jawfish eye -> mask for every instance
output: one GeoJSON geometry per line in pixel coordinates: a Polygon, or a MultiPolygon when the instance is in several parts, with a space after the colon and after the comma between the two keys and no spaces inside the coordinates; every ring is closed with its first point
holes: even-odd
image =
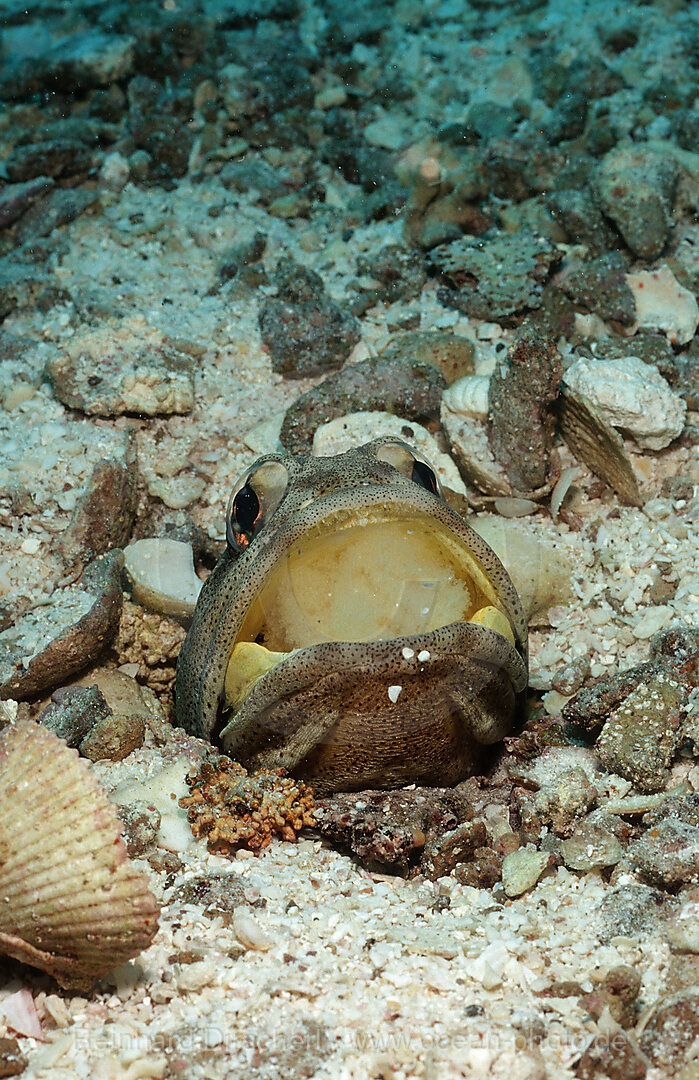
{"type": "Polygon", "coordinates": [[[411,476],[412,480],[434,494],[439,496],[438,483],[437,479],[433,469],[423,461],[416,459],[413,465],[411,476]]]}
{"type": "Polygon", "coordinates": [[[236,552],[244,551],[270,518],[280,503],[288,487],[289,475],[286,465],[278,459],[263,459],[246,470],[234,487],[229,500],[226,518],[226,535],[228,546],[236,552]]]}
{"type": "Polygon", "coordinates": [[[414,482],[442,500],[444,499],[441,484],[435,471],[425,457],[401,440],[391,439],[378,445],[376,451],[377,459],[391,465],[414,482]]]}

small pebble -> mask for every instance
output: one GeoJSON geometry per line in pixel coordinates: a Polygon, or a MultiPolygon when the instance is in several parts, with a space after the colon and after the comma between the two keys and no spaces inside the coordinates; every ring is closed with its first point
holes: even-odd
{"type": "Polygon", "coordinates": [[[565,865],[571,870],[586,871],[614,865],[621,860],[623,852],[620,842],[611,832],[584,822],[573,836],[563,841],[561,845],[561,852],[565,865]]]}
{"type": "Polygon", "coordinates": [[[505,893],[510,898],[518,897],[534,887],[545,870],[551,864],[551,855],[547,852],[542,852],[526,848],[521,848],[504,856],[502,868],[502,880],[505,893]]]}

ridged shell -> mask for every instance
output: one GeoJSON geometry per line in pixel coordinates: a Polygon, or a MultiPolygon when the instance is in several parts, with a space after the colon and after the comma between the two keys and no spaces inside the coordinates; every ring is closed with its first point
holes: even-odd
{"type": "Polygon", "coordinates": [[[564,440],[577,459],[582,462],[616,491],[624,503],[634,506],[642,506],[644,502],[630,461],[625,451],[623,441],[618,432],[601,418],[584,395],[574,394],[564,385],[558,403],[559,423],[564,440]]]}
{"type": "Polygon", "coordinates": [[[88,990],[105,974],[149,946],[157,931],[159,908],[143,876],[133,867],[127,855],[115,810],[75,751],[41,725],[26,720],[11,726],[0,733],[0,952],[50,973],[64,988],[88,990]]]}
{"type": "Polygon", "coordinates": [[[457,414],[474,417],[486,421],[488,414],[488,391],[490,380],[489,376],[482,376],[470,374],[463,377],[449,385],[443,395],[443,402],[448,409],[457,414]]]}

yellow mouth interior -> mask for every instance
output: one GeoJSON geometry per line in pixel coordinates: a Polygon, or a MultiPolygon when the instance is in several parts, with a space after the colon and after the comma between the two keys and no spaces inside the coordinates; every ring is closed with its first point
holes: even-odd
{"type": "Polygon", "coordinates": [[[348,527],[311,533],[292,546],[271,571],[244,618],[229,661],[225,683],[226,708],[237,709],[260,677],[283,660],[291,651],[328,641],[371,641],[423,634],[454,622],[474,622],[496,631],[514,644],[513,630],[496,592],[477,560],[449,529],[434,519],[405,517],[384,521],[357,521],[348,527]]]}

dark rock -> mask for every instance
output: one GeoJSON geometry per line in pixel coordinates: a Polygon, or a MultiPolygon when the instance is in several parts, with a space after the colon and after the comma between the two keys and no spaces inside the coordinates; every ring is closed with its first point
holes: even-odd
{"type": "Polygon", "coordinates": [[[699,993],[696,988],[662,1001],[645,1027],[640,1037],[640,1047],[653,1066],[668,1075],[676,1076],[685,1064],[689,1065],[694,1055],[692,1050],[699,1038],[699,993]]]}
{"type": "Polygon", "coordinates": [[[291,183],[284,170],[276,169],[263,159],[247,158],[243,161],[233,161],[226,164],[219,174],[219,179],[225,188],[246,193],[253,190],[257,192],[259,201],[264,205],[269,205],[272,201],[285,195],[291,183]]]}
{"type": "Polygon", "coordinates": [[[45,85],[73,93],[82,92],[94,86],[105,86],[117,80],[127,77],[133,69],[135,54],[135,40],[132,36],[104,33],[96,28],[67,37],[57,42],[42,60],[42,80],[45,85]]]}
{"type": "Polygon", "coordinates": [[[636,310],[633,295],[624,277],[628,270],[627,260],[619,252],[610,252],[581,264],[579,268],[560,276],[559,284],[562,289],[573,301],[605,320],[612,321],[624,326],[632,326],[636,319],[636,310]]]}
{"type": "Polygon", "coordinates": [[[273,370],[293,378],[316,374],[342,363],[360,338],[359,324],[351,314],[346,313],[325,294],[322,281],[318,275],[283,258],[273,279],[279,290],[279,297],[268,300],[259,312],[259,322],[262,339],[271,356],[273,370]]]}
{"type": "Polygon", "coordinates": [[[591,255],[597,255],[614,248],[618,245],[618,236],[605,219],[591,192],[585,189],[566,188],[554,192],[548,196],[547,204],[556,221],[564,228],[572,240],[586,245],[591,255]]]}
{"type": "Polygon", "coordinates": [[[600,1019],[604,1010],[608,1009],[613,1019],[624,1028],[632,1027],[635,1023],[637,1010],[637,1000],[641,986],[641,975],[637,970],[626,965],[619,965],[606,973],[600,986],[590,994],[582,997],[579,1003],[581,1007],[596,1020],[600,1019]]]}
{"type": "Polygon", "coordinates": [[[44,268],[34,266],[15,256],[8,259],[0,259],[0,321],[15,311],[38,305],[40,296],[50,280],[49,272],[44,268]]]}
{"type": "Polygon", "coordinates": [[[126,98],[122,89],[117,84],[112,84],[107,89],[95,89],[90,96],[90,116],[108,123],[118,123],[121,119],[126,108],[126,98]]]}
{"type": "Polygon", "coordinates": [[[128,855],[132,858],[142,857],[154,844],[160,825],[161,816],[157,808],[141,800],[117,807],[117,814],[122,824],[122,835],[126,845],[128,855]]]}
{"type": "Polygon", "coordinates": [[[648,661],[629,669],[607,676],[591,687],[582,689],[568,702],[562,707],[562,716],[565,721],[579,726],[589,732],[593,732],[604,724],[611,712],[620,705],[626,696],[648,676],[657,670],[656,666],[648,661]]]}
{"type": "Polygon", "coordinates": [[[651,107],[656,114],[666,116],[684,108],[689,105],[694,97],[693,89],[689,85],[683,89],[678,82],[664,75],[662,75],[644,88],[642,96],[643,102],[651,107]]]}
{"type": "Polygon", "coordinates": [[[53,692],[50,703],[37,718],[40,723],[47,727],[66,742],[69,747],[76,749],[98,722],[111,716],[111,710],[97,686],[89,687],[63,687],[53,692]]]}
{"type": "Polygon", "coordinates": [[[227,281],[236,276],[242,268],[258,262],[264,255],[267,239],[266,233],[257,231],[250,240],[234,245],[222,256],[217,273],[219,284],[227,281]]]}
{"type": "Polygon", "coordinates": [[[145,738],[145,722],[142,716],[115,714],[98,721],[80,744],[79,750],[81,755],[93,761],[105,760],[120,761],[142,746],[145,738]]]}
{"type": "Polygon", "coordinates": [[[392,157],[387,151],[371,146],[365,142],[357,132],[356,113],[350,109],[330,109],[324,118],[324,126],[327,137],[318,149],[322,160],[339,170],[349,183],[360,185],[365,192],[369,193],[381,189],[395,179],[392,157]]]}
{"type": "Polygon", "coordinates": [[[503,233],[491,235],[482,240],[465,237],[434,249],[428,258],[446,287],[438,291],[438,299],[447,306],[455,308],[473,317],[512,324],[513,317],[542,306],[542,287],[552,265],[560,260],[560,254],[551,241],[521,231],[515,236],[503,233]]]}
{"type": "Polygon", "coordinates": [[[10,1036],[0,1037],[0,1076],[2,1078],[21,1075],[27,1067],[28,1062],[21,1050],[18,1041],[10,1036]]]}
{"type": "Polygon", "coordinates": [[[507,361],[497,365],[489,384],[489,406],[488,437],[495,458],[504,468],[514,490],[525,492],[540,488],[546,481],[555,423],[551,407],[558,395],[561,373],[561,358],[554,342],[533,325],[524,324],[508,354],[507,361]]]}
{"type": "Polygon", "coordinates": [[[574,139],[583,133],[586,121],[589,97],[581,90],[569,90],[559,98],[553,110],[544,127],[547,137],[552,144],[574,139]]]}
{"type": "Polygon", "coordinates": [[[148,173],[149,179],[157,181],[169,181],[186,175],[194,141],[194,135],[188,123],[166,111],[158,111],[144,115],[132,112],[129,117],[129,130],[137,149],[146,152],[150,159],[148,173]]]}
{"type": "Polygon", "coordinates": [[[99,192],[77,188],[54,190],[36,201],[26,212],[17,226],[16,235],[19,242],[26,242],[38,237],[44,237],[51,233],[53,229],[73,221],[98,202],[99,192]]]}
{"type": "Polygon", "coordinates": [[[486,157],[486,165],[490,189],[496,197],[515,202],[520,202],[533,195],[544,194],[552,190],[556,184],[558,175],[565,165],[567,157],[561,149],[550,146],[541,133],[535,130],[521,134],[515,138],[492,140],[489,145],[486,157]]]}
{"type": "Polygon", "coordinates": [[[467,876],[475,885],[475,880],[482,882],[488,876],[490,888],[500,878],[502,859],[492,848],[492,839],[483,821],[465,821],[456,828],[427,840],[423,853],[420,868],[426,878],[433,881],[448,875],[458,867],[461,872],[458,879],[462,883],[467,883],[467,876]]]}
{"type": "Polygon", "coordinates": [[[77,138],[58,138],[15,146],[6,161],[6,172],[11,181],[19,182],[41,177],[71,177],[89,172],[93,158],[93,150],[77,138]]]}
{"type": "Polygon", "coordinates": [[[422,422],[438,419],[442,392],[446,386],[445,380],[432,364],[419,361],[397,360],[380,356],[347,366],[340,372],[332,374],[319,385],[299,398],[288,409],[282,426],[280,438],[283,446],[291,453],[308,453],[316,428],[332,419],[359,410],[384,410],[406,419],[422,422]]]}
{"type": "Polygon", "coordinates": [[[600,1080],[604,1078],[611,1080],[644,1080],[647,1072],[646,1061],[635,1045],[623,1031],[617,1031],[613,1035],[596,1038],[587,1046],[575,1068],[576,1080],[600,1080]]]}
{"type": "Polygon", "coordinates": [[[399,299],[405,301],[419,297],[426,279],[426,274],[422,257],[419,252],[393,244],[381,249],[378,254],[370,258],[362,256],[358,259],[358,268],[359,272],[372,278],[377,284],[369,289],[373,302],[393,302],[399,299]]]}
{"type": "Polygon", "coordinates": [[[631,146],[625,146],[608,153],[600,164],[597,176],[597,184],[601,206],[607,216],[614,222],[631,250],[639,257],[650,260],[661,254],[668,240],[672,224],[672,210],[678,178],[678,166],[671,157],[631,146]]]}
{"type": "Polygon", "coordinates": [[[675,136],[680,147],[691,152],[695,152],[699,139],[699,112],[693,109],[681,109],[674,115],[674,124],[675,136]]]}
{"type": "Polygon", "coordinates": [[[563,695],[571,695],[577,692],[589,676],[591,665],[590,658],[587,654],[573,658],[556,672],[552,680],[552,687],[563,695]]]}
{"type": "Polygon", "coordinates": [[[76,506],[67,529],[61,534],[59,547],[63,557],[69,567],[82,566],[111,549],[123,547],[128,543],[135,518],[137,503],[137,477],[134,458],[131,454],[131,460],[106,459],[97,464],[76,506]]]}
{"type": "Polygon", "coordinates": [[[656,633],[650,640],[650,659],[660,661],[666,658],[677,672],[678,678],[686,678],[688,687],[695,685],[694,678],[699,662],[699,628],[687,625],[673,625],[656,633]]]}
{"type": "Polygon", "coordinates": [[[41,196],[51,189],[54,180],[50,177],[39,176],[23,182],[0,186],[0,228],[5,228],[15,221],[41,196]]]}
{"type": "Polygon", "coordinates": [[[455,791],[417,787],[409,790],[339,793],[316,803],[315,814],[317,826],[322,835],[334,843],[349,847],[364,864],[383,864],[403,873],[420,859],[429,835],[439,835],[469,818],[471,812],[467,801],[455,791]]]}
{"type": "Polygon", "coordinates": [[[607,769],[632,781],[636,787],[645,792],[661,791],[668,779],[669,769],[679,744],[687,692],[676,680],[665,674],[659,674],[640,682],[609,715],[596,744],[597,755],[607,769]]]}
{"type": "Polygon", "coordinates": [[[671,818],[667,818],[651,828],[629,848],[629,857],[633,863],[651,883],[667,888],[676,888],[685,884],[693,884],[699,882],[699,828],[671,818]]]}

